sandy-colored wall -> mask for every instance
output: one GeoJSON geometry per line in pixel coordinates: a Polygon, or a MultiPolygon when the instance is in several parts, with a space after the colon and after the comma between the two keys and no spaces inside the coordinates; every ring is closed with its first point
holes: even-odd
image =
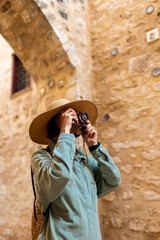
{"type": "Polygon", "coordinates": [[[0,211],[0,239],[5,240],[15,239],[30,240],[31,236],[30,230],[33,201],[33,195],[30,178],[30,156],[39,146],[31,142],[28,135],[28,130],[31,120],[39,113],[44,110],[49,103],[54,100],[60,98],[75,99],[90,98],[90,83],[91,69],[89,41],[89,33],[87,23],[87,2],[79,1],[56,1],[54,7],[50,6],[50,1],[40,0],[24,1],[20,0],[10,1],[3,0],[0,4],[0,32],[10,45],[10,47],[2,37],[0,39],[0,75],[1,89],[0,116],[1,150],[0,159],[1,173],[0,192],[1,196],[0,211]],[[11,73],[12,61],[11,54],[15,52],[31,75],[32,85],[32,89],[19,94],[15,98],[10,98],[11,86],[11,73]],[[52,89],[48,85],[49,80],[54,80],[54,85],[52,89]],[[59,83],[60,79],[64,81],[64,86],[60,87],[59,83]],[[40,94],[43,89],[45,94],[40,94]]]}
{"type": "Polygon", "coordinates": [[[20,94],[15,97],[11,98],[11,88],[12,66],[12,55],[13,51],[4,39],[0,35],[0,81],[1,85],[0,92],[0,161],[0,176],[1,174],[0,183],[0,240],[19,239],[31,239],[30,232],[31,213],[33,198],[30,176],[30,154],[37,149],[37,146],[30,141],[28,134],[28,127],[33,116],[37,110],[37,93],[35,85],[31,78],[31,89],[20,94]]]}
{"type": "Polygon", "coordinates": [[[159,39],[150,43],[146,42],[146,32],[159,27],[159,5],[158,1],[106,1],[97,0],[95,1],[90,1],[90,7],[89,11],[90,17],[91,41],[91,52],[93,63],[94,79],[92,89],[92,96],[99,108],[99,117],[96,126],[99,133],[99,139],[107,148],[109,152],[119,167],[122,175],[122,184],[115,192],[103,198],[100,202],[100,217],[102,225],[103,240],[139,240],[160,239],[160,178],[159,174],[160,168],[160,153],[159,149],[160,137],[160,127],[159,123],[160,115],[160,76],[152,77],[152,69],[159,66],[160,56],[159,43],[159,39]],[[155,8],[154,12],[146,15],[145,10],[149,3],[153,3],[155,8]],[[111,55],[111,51],[114,47],[118,47],[118,54],[114,56],[111,55]],[[104,119],[105,114],[109,114],[109,120],[104,119]]]}

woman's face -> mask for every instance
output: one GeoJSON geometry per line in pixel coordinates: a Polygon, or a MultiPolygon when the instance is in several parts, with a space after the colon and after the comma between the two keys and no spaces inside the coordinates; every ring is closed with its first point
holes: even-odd
{"type": "MultiPolygon", "coordinates": [[[[78,129],[78,127],[77,129],[75,124],[75,127],[72,123],[72,129],[71,127],[70,133],[74,134],[76,138],[77,137],[81,134],[78,135],[76,134],[78,129]]],[[[60,129],[61,120],[60,119],[60,114],[62,113],[58,114],[56,121],[57,128],[60,129]]],[[[66,110],[65,108],[64,111],[66,110]]],[[[74,111],[75,113],[75,110],[74,111]]],[[[63,111],[62,110],[62,112],[63,112],[63,111]]]]}

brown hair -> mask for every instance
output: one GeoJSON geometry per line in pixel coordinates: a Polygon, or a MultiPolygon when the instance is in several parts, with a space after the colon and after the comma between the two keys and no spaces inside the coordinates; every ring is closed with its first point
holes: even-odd
{"type": "Polygon", "coordinates": [[[60,131],[58,127],[57,128],[57,124],[56,121],[59,114],[56,115],[50,119],[47,125],[47,136],[46,137],[52,140],[54,136],[55,137],[58,136],[60,133],[60,131]]]}

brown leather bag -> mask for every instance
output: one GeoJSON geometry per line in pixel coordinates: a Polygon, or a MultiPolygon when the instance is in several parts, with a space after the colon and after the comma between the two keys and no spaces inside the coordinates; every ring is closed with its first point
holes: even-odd
{"type": "Polygon", "coordinates": [[[34,210],[32,214],[32,221],[31,230],[32,236],[32,240],[37,240],[38,238],[38,237],[40,230],[42,224],[44,220],[44,215],[41,213],[38,202],[36,200],[34,210]],[[36,216],[35,214],[36,212],[36,216]]]}
{"type": "MultiPolygon", "coordinates": [[[[34,196],[33,210],[32,215],[31,230],[32,236],[32,240],[37,240],[38,238],[38,237],[40,230],[41,226],[48,211],[48,208],[47,211],[46,210],[45,214],[42,214],[37,200],[36,197],[36,193],[34,184],[33,173],[31,168],[31,174],[32,184],[34,196]]],[[[49,147],[46,148],[42,150],[46,150],[49,154],[50,152],[50,154],[52,158],[52,154],[49,148],[49,147]]]]}
{"type": "Polygon", "coordinates": [[[34,185],[33,174],[32,169],[31,169],[32,185],[35,199],[34,197],[33,211],[32,214],[31,230],[32,236],[32,240],[37,240],[38,238],[39,232],[42,224],[44,220],[44,216],[41,212],[38,202],[36,198],[36,194],[34,185]]]}

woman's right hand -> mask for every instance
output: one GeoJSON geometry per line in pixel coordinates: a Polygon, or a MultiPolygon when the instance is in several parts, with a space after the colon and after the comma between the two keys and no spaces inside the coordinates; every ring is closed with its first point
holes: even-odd
{"type": "Polygon", "coordinates": [[[68,110],[65,110],[61,113],[59,119],[58,117],[58,121],[57,124],[60,130],[60,134],[65,133],[70,133],[71,128],[72,126],[72,122],[73,120],[78,123],[78,118],[75,110],[70,108],[66,109],[68,110]]]}

